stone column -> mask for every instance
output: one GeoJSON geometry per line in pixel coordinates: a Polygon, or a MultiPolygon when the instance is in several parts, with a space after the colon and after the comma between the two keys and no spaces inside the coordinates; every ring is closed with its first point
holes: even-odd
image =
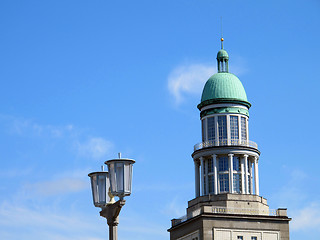
{"type": "Polygon", "coordinates": [[[228,154],[229,158],[229,192],[232,193],[233,193],[233,154],[228,154]]]}
{"type": "Polygon", "coordinates": [[[195,196],[198,197],[200,196],[200,183],[199,168],[200,167],[199,164],[196,159],[194,159],[195,175],[195,196]]]}
{"type": "Polygon", "coordinates": [[[249,194],[249,190],[248,177],[248,163],[247,158],[248,160],[248,155],[244,155],[245,171],[245,193],[248,194],[249,194]]]}
{"type": "Polygon", "coordinates": [[[258,195],[259,195],[259,181],[258,166],[258,161],[257,157],[254,157],[254,176],[255,180],[254,178],[255,186],[255,194],[258,195]]]}
{"type": "Polygon", "coordinates": [[[226,120],[227,134],[227,145],[231,145],[231,136],[230,121],[230,115],[226,115],[226,120]]]}
{"type": "Polygon", "coordinates": [[[250,178],[250,194],[253,194],[253,180],[252,182],[253,178],[252,163],[250,159],[249,160],[250,164],[249,168],[250,178]]]}
{"type": "Polygon", "coordinates": [[[238,116],[238,144],[241,145],[242,143],[242,136],[241,121],[241,116],[238,116]]]}
{"type": "Polygon", "coordinates": [[[214,194],[217,195],[218,193],[218,178],[217,171],[218,173],[217,168],[217,155],[215,154],[211,156],[213,157],[213,162],[214,178],[214,194]]]}
{"type": "Polygon", "coordinates": [[[205,183],[206,188],[205,191],[205,195],[208,195],[209,193],[209,188],[208,173],[208,161],[210,160],[206,159],[205,162],[205,167],[206,165],[205,170],[205,177],[206,185],[205,183]]]}
{"type": "Polygon", "coordinates": [[[248,142],[250,138],[249,137],[249,125],[248,127],[249,123],[247,117],[245,122],[246,124],[246,135],[247,139],[246,137],[247,142],[248,142]]]}
{"type": "Polygon", "coordinates": [[[245,194],[245,169],[244,164],[245,166],[244,160],[245,162],[244,157],[242,157],[241,160],[241,193],[244,194],[245,194]]]}
{"type": "Polygon", "coordinates": [[[201,185],[201,196],[205,195],[204,194],[204,158],[202,157],[200,157],[201,171],[200,179],[201,185]]]}
{"type": "Polygon", "coordinates": [[[218,134],[219,136],[218,131],[219,131],[218,128],[218,117],[216,116],[215,115],[214,120],[215,133],[214,146],[219,146],[219,139],[218,134]]]}

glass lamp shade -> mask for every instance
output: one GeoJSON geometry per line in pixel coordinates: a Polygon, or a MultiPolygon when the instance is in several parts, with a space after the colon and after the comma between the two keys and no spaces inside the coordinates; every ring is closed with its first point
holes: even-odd
{"type": "Polygon", "coordinates": [[[132,166],[135,162],[134,160],[130,159],[124,159],[118,158],[120,159],[114,159],[106,161],[105,163],[108,167],[108,170],[110,179],[111,191],[112,195],[117,196],[121,199],[125,196],[129,196],[131,194],[132,182],[132,166]]]}
{"type": "Polygon", "coordinates": [[[108,193],[110,186],[109,176],[108,172],[93,172],[87,175],[91,178],[91,184],[93,199],[94,206],[103,208],[104,207],[109,203],[110,199],[108,193]]]}

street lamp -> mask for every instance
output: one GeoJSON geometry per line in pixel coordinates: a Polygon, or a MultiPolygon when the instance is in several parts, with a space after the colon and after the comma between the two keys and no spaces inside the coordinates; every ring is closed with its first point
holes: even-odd
{"type": "Polygon", "coordinates": [[[101,207],[100,216],[101,216],[107,219],[107,223],[109,226],[109,240],[117,240],[117,226],[119,222],[119,215],[121,208],[125,205],[125,201],[123,198],[131,194],[132,182],[132,166],[135,162],[134,160],[121,158],[121,154],[119,153],[119,159],[112,159],[105,162],[108,167],[109,172],[103,171],[103,168],[101,172],[93,172],[88,175],[91,179],[91,183],[93,198],[93,202],[95,207],[101,207]],[[116,203],[114,200],[114,196],[120,197],[116,203]]]}

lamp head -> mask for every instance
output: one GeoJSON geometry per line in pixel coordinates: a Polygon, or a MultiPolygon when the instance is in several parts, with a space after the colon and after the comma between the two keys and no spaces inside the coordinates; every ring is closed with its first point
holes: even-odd
{"type": "Polygon", "coordinates": [[[102,171],[100,172],[93,172],[87,175],[89,176],[91,180],[91,184],[93,200],[94,206],[97,207],[103,208],[107,205],[112,203],[112,200],[114,203],[114,199],[110,191],[110,185],[109,176],[108,172],[102,171]]]}
{"type": "Polygon", "coordinates": [[[131,194],[132,186],[132,165],[136,162],[132,159],[120,158],[118,159],[112,159],[105,162],[105,163],[108,167],[111,188],[111,192],[114,196],[118,196],[122,200],[125,196],[129,196],[131,194]]]}

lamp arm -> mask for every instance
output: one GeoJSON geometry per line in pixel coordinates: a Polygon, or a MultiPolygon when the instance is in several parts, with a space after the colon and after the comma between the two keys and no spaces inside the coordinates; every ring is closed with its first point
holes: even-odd
{"type": "Polygon", "coordinates": [[[124,200],[119,200],[113,204],[110,204],[105,207],[101,212],[100,210],[100,216],[101,216],[107,219],[107,223],[110,227],[110,225],[115,226],[113,225],[118,225],[119,221],[118,222],[118,217],[122,207],[124,206],[126,201],[124,200]]]}
{"type": "Polygon", "coordinates": [[[125,200],[118,200],[118,201],[112,204],[107,205],[101,212],[100,210],[100,216],[101,216],[107,219],[107,223],[109,226],[109,240],[117,240],[117,226],[119,222],[119,217],[118,217],[122,207],[125,205],[125,200]]]}

